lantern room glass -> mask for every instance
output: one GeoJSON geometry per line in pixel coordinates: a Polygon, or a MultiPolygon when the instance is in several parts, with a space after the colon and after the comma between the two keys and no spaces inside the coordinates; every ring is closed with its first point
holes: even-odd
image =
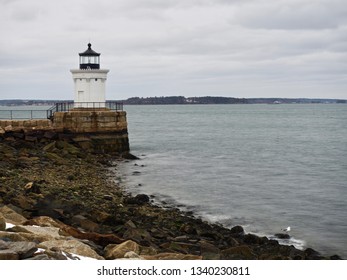
{"type": "Polygon", "coordinates": [[[97,56],[80,56],[80,64],[99,64],[99,57],[97,56]]]}

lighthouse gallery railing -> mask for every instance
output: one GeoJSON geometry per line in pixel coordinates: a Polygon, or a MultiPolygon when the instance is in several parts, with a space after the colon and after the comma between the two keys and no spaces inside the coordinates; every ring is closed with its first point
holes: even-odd
{"type": "Polygon", "coordinates": [[[52,118],[55,112],[65,112],[78,109],[79,110],[93,110],[108,109],[112,111],[123,111],[123,103],[112,101],[108,101],[104,102],[63,102],[57,103],[49,109],[47,111],[47,118],[50,119],[52,118]]]}
{"type": "Polygon", "coordinates": [[[16,119],[26,120],[27,119],[43,119],[46,117],[51,120],[55,112],[66,112],[74,109],[77,110],[96,110],[107,109],[113,111],[123,111],[123,103],[118,102],[114,101],[98,102],[70,102],[63,102],[55,103],[55,105],[50,108],[45,110],[35,109],[32,110],[28,109],[21,109],[7,110],[2,107],[0,110],[0,119],[4,120],[9,119],[9,120],[16,119]]]}

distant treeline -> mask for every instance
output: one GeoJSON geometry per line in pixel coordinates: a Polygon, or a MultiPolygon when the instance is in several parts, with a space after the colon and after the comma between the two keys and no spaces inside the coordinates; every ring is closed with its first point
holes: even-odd
{"type": "Polygon", "coordinates": [[[9,99],[7,100],[0,100],[0,106],[37,106],[41,105],[48,106],[52,106],[56,103],[63,102],[72,102],[72,100],[31,100],[13,99],[9,99]]]}
{"type": "MultiPolygon", "coordinates": [[[[207,96],[203,97],[194,97],[174,96],[170,96],[166,97],[162,96],[163,97],[134,97],[124,100],[120,100],[126,105],[158,105],[181,104],[294,104],[296,103],[301,104],[320,103],[324,104],[329,103],[347,103],[347,100],[337,99],[319,99],[297,98],[244,98],[222,97],[207,96]]],[[[14,106],[47,105],[53,105],[59,102],[70,102],[73,100],[24,100],[15,99],[11,100],[0,100],[0,106],[14,106]]]]}
{"type": "Polygon", "coordinates": [[[149,105],[172,104],[289,104],[298,103],[302,104],[317,103],[347,103],[347,100],[329,99],[312,99],[302,98],[298,99],[280,98],[244,98],[222,97],[207,96],[203,97],[189,97],[187,98],[183,96],[171,96],[167,97],[134,97],[121,101],[127,105],[149,105]]]}

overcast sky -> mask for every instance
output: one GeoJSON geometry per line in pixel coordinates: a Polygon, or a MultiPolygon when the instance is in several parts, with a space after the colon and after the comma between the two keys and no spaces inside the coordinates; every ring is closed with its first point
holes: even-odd
{"type": "Polygon", "coordinates": [[[89,39],[94,50],[101,53],[101,68],[109,69],[106,94],[107,99],[123,99],[136,96],[159,96],[182,95],[187,97],[198,96],[267,97],[347,98],[347,0],[96,0],[0,0],[0,99],[73,99],[73,83],[70,69],[78,68],[78,53],[86,50],[89,39]]]}

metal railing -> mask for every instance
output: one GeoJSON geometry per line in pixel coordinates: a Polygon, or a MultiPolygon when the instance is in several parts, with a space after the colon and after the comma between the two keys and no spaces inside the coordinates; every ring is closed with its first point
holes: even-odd
{"type": "Polygon", "coordinates": [[[108,109],[112,111],[123,111],[123,103],[112,101],[108,101],[104,102],[65,102],[57,103],[49,109],[47,111],[47,118],[50,119],[52,118],[55,112],[67,112],[74,109],[75,111],[76,109],[83,110],[91,110],[108,109]]]}
{"type": "Polygon", "coordinates": [[[17,109],[13,110],[0,110],[0,119],[5,119],[9,120],[16,119],[20,120],[33,119],[45,119],[47,116],[47,110],[24,110],[17,109]]]}
{"type": "Polygon", "coordinates": [[[32,110],[22,109],[6,110],[0,109],[0,119],[6,120],[19,119],[17,120],[36,119],[52,119],[55,112],[67,112],[71,110],[96,110],[107,109],[113,111],[123,111],[123,103],[112,101],[108,101],[104,102],[61,102],[57,103],[49,109],[45,110],[32,110]]]}

